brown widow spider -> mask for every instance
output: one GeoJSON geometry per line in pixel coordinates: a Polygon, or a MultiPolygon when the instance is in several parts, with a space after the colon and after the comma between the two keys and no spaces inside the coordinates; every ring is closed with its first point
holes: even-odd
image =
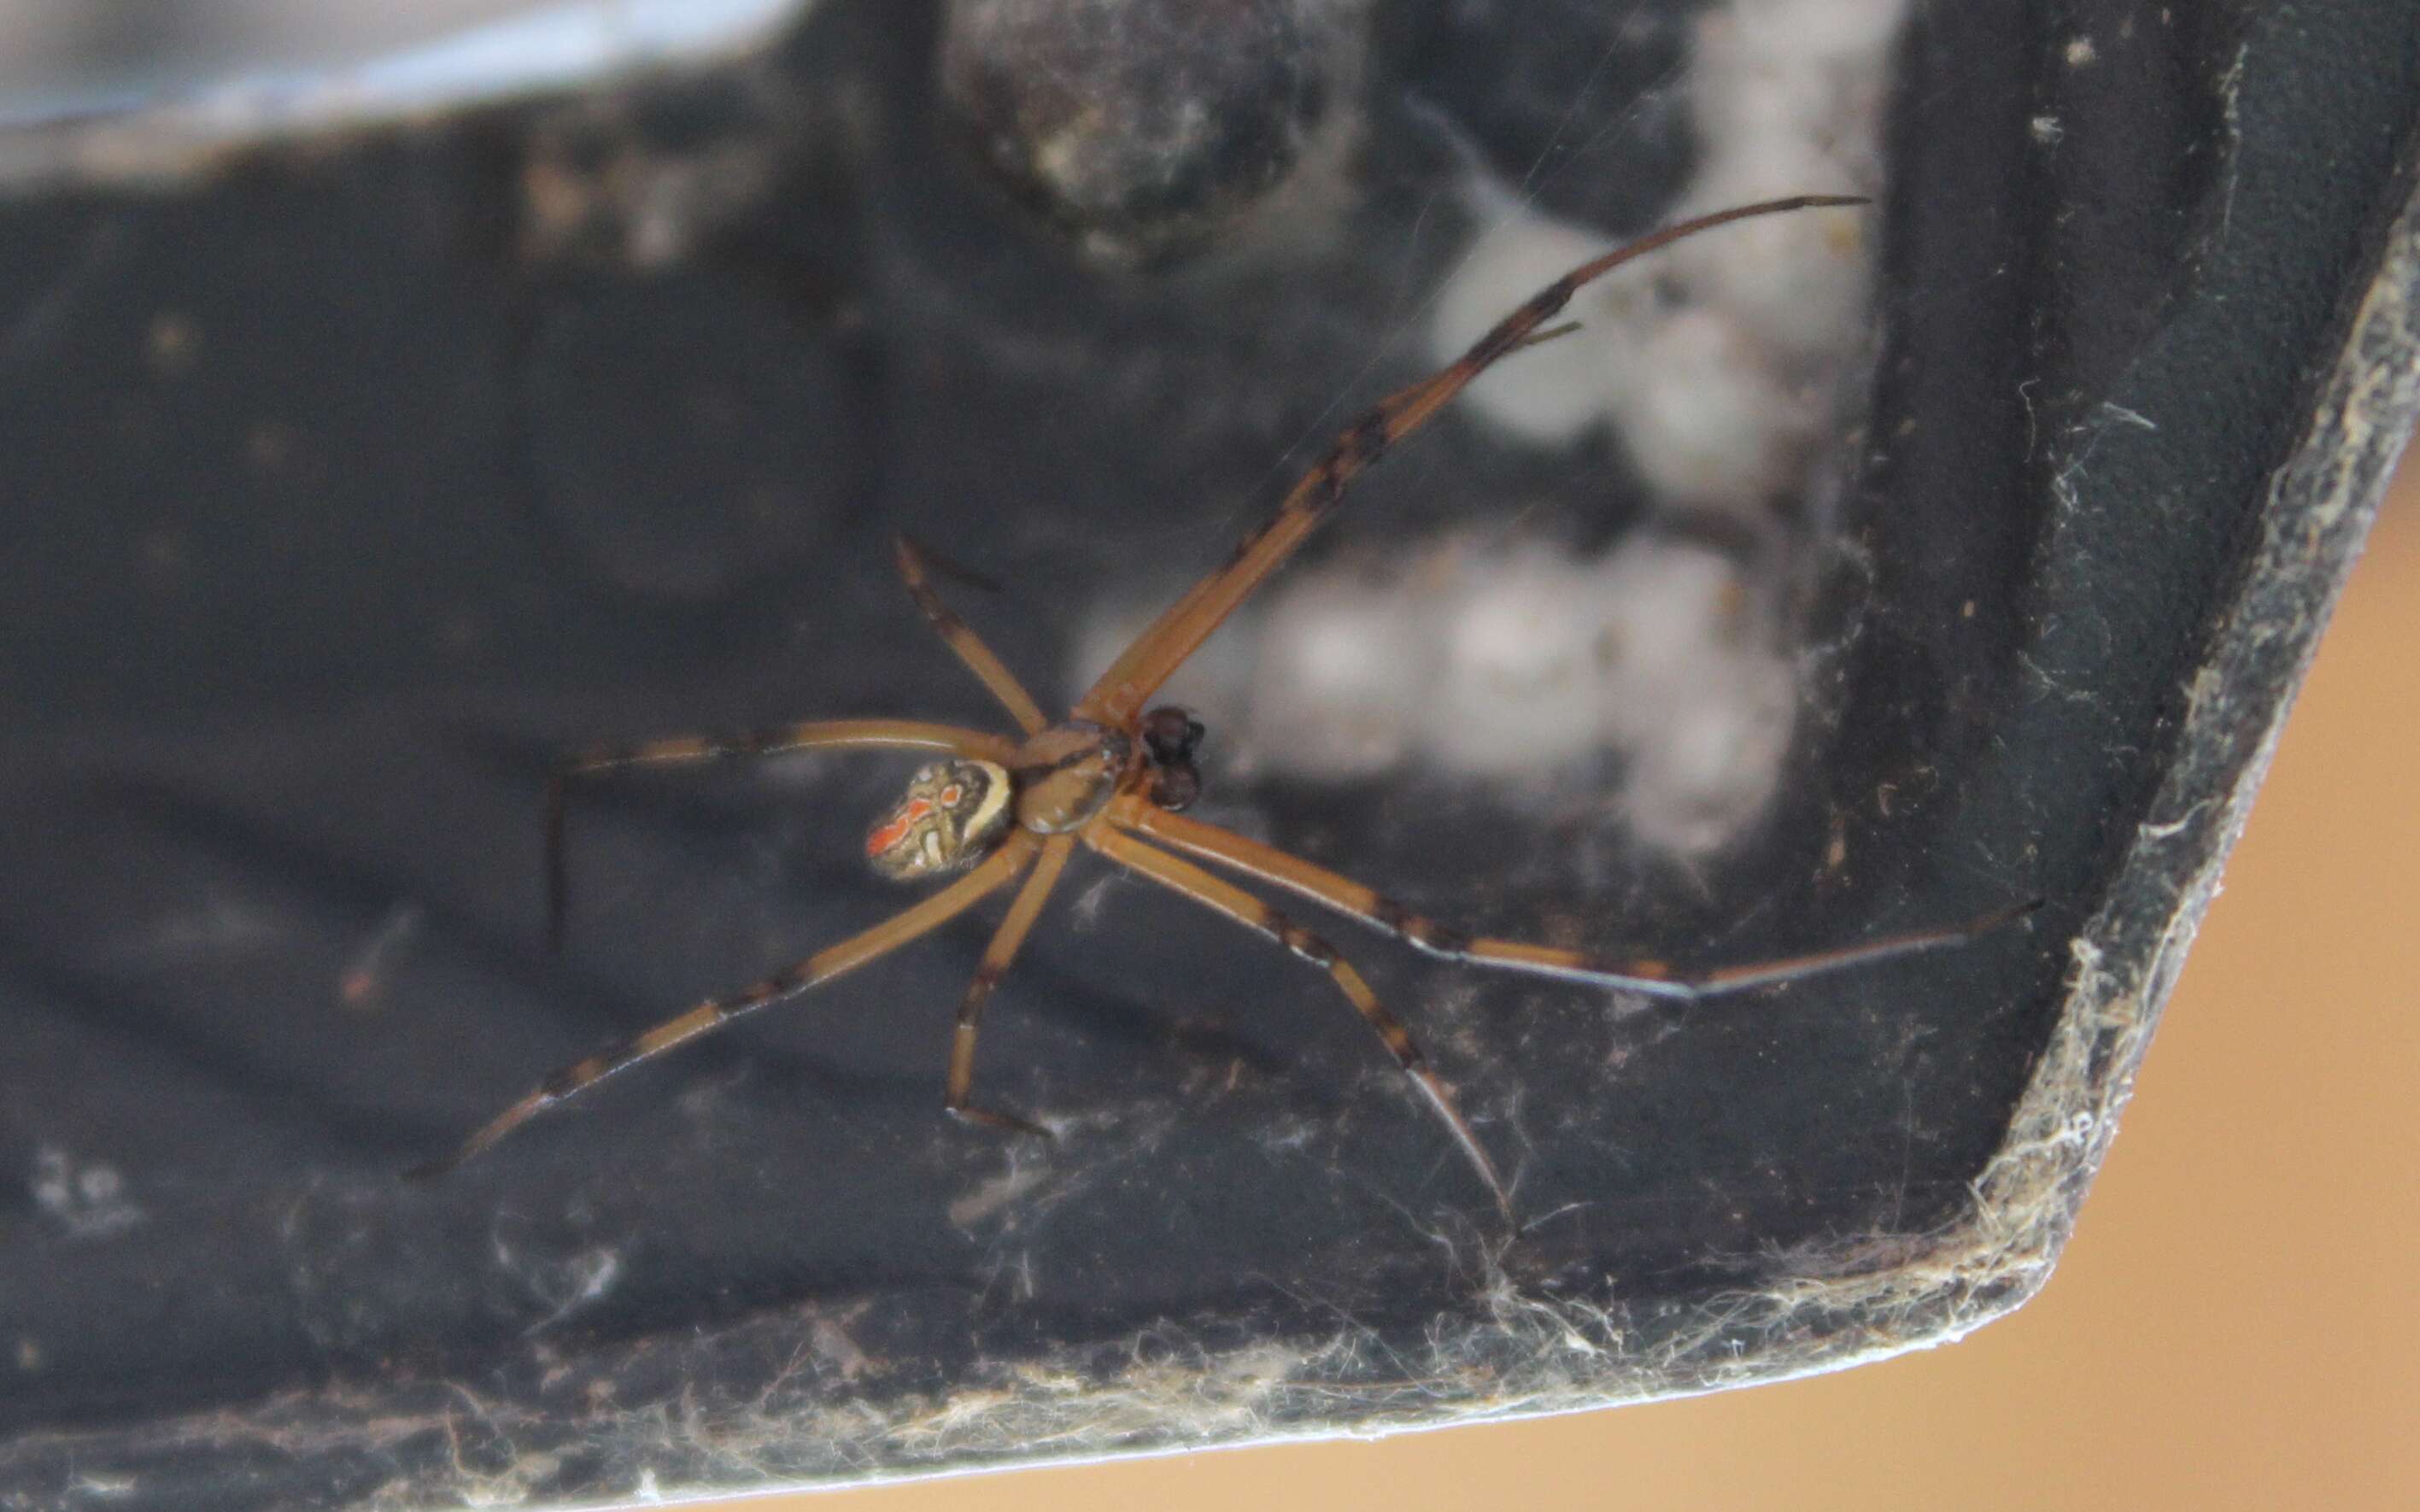
{"type": "Polygon", "coordinates": [[[1581,287],[1639,256],[1731,221],[1808,208],[1866,204],[1860,197],[1809,195],[1738,207],[1675,225],[1579,265],[1527,301],[1449,366],[1386,397],[1343,430],[1263,527],[1159,616],[1076,704],[1068,719],[1053,724],[998,658],[932,589],[927,556],[904,538],[896,540],[896,566],[923,615],[1016,721],[1022,739],[904,719],[820,720],[733,736],[676,738],[589,751],[557,767],[544,789],[550,943],[559,942],[564,910],[563,802],[566,779],[605,770],[823,748],[908,749],[939,752],[866,838],[866,858],[881,875],[902,881],[964,872],[956,881],[885,921],[730,996],[706,1000],[656,1027],[561,1068],[417,1177],[438,1176],[490,1146],[537,1113],[638,1062],[670,1051],[746,1013],[830,981],[924,935],[1023,876],[1024,880],[959,1002],[944,1107],[958,1118],[1013,1133],[1049,1134],[1034,1121],[971,1100],[978,1028],[984,1005],[1033,927],[1078,843],[1266,937],[1323,970],[1386,1044],[1509,1218],[1510,1195],[1491,1159],[1404,1026],[1330,945],[1248,892],[1175,854],[1181,851],[1303,896],[1443,959],[1516,970],[1668,999],[1697,999],[1966,941],[2032,908],[2029,903],[1955,927],[1900,934],[1848,947],[1689,974],[1656,959],[1617,959],[1571,949],[1466,935],[1406,910],[1369,887],[1262,843],[1179,814],[1201,790],[1193,756],[1203,727],[1179,709],[1144,707],[1165,679],[1336,509],[1349,482],[1501,357],[1576,328],[1540,329],[1581,287]]]}

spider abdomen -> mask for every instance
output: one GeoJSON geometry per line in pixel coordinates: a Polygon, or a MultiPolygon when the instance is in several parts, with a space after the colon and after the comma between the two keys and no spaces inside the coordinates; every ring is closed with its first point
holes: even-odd
{"type": "Polygon", "coordinates": [[[990,851],[1008,827],[1013,783],[1006,770],[991,762],[961,758],[931,763],[917,770],[899,803],[870,830],[866,842],[866,858],[879,873],[893,880],[906,881],[963,870],[990,851]]]}

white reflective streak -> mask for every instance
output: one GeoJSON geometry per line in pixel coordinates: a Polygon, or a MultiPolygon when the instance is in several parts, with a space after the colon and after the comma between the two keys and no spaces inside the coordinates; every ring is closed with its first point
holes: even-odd
{"type": "Polygon", "coordinates": [[[43,178],[109,179],[172,175],[199,154],[271,136],[301,134],[434,112],[447,107],[570,87],[634,70],[705,61],[752,46],[815,0],[467,0],[430,6],[331,6],[327,0],[256,0],[224,13],[182,9],[174,23],[143,24],[144,5],[89,6],[71,24],[45,23],[46,9],[0,0],[0,183],[43,178]]]}

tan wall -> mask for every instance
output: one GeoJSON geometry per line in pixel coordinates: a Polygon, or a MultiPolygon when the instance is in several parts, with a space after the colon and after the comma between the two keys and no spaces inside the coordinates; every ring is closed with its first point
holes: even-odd
{"type": "Polygon", "coordinates": [[[2059,1272],[2032,1306],[1956,1347],[1820,1380],[1672,1404],[1360,1443],[1285,1446],[751,1503],[853,1512],[1087,1512],[1087,1508],[1428,1510],[1501,1506],[1991,1512],[2001,1508],[2382,1509],[2420,1507],[2420,1007],[2404,975],[2420,966],[2420,466],[2392,499],[2285,736],[2277,762],[2159,1034],[2115,1149],[2059,1272]]]}

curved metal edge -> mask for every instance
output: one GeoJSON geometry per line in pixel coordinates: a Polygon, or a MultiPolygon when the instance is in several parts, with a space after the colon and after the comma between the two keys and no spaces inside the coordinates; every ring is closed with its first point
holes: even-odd
{"type": "Polygon", "coordinates": [[[1931,1263],[1952,1262],[1936,1340],[1943,1343],[2012,1309],[2039,1289],[2070,1233],[2084,1193],[2106,1155],[2148,1043],[2272,759],[2282,727],[2420,413],[2420,167],[2407,154],[2399,186],[2407,196],[2385,231],[2373,275],[2342,320],[2336,361],[2321,379],[2295,450],[2272,478],[2260,513],[2262,530],[2190,683],[2175,756],[2096,915],[2070,946],[2074,963],[2057,1023],[2000,1148],[1975,1183],[1976,1206],[1957,1235],[1932,1252],[1931,1263]],[[1994,1295],[1988,1306],[1962,1305],[1957,1295],[1978,1282],[1994,1295]]]}

